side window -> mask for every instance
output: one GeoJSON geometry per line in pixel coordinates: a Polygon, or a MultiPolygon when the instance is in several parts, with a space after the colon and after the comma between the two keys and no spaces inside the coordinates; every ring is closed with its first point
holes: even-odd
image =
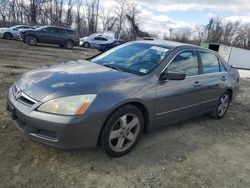
{"type": "Polygon", "coordinates": [[[100,40],[104,41],[108,41],[106,40],[108,39],[100,37],[100,40]]]}
{"type": "Polygon", "coordinates": [[[199,66],[197,53],[194,51],[186,51],[178,54],[173,60],[168,67],[168,70],[171,71],[179,71],[181,70],[185,72],[187,76],[191,76],[198,75],[199,73],[199,66]]]}
{"type": "Polygon", "coordinates": [[[75,31],[71,30],[66,30],[66,33],[71,35],[75,35],[77,33],[75,31]]]}
{"type": "Polygon", "coordinates": [[[94,40],[102,40],[100,38],[102,37],[95,37],[94,40]]]}
{"type": "Polygon", "coordinates": [[[54,28],[54,32],[57,34],[65,34],[65,30],[60,28],[54,28]]]}
{"type": "Polygon", "coordinates": [[[47,29],[46,27],[46,31],[50,33],[55,33],[55,29],[51,27],[48,27],[47,29]]]}
{"type": "Polygon", "coordinates": [[[203,67],[203,74],[207,74],[212,73],[220,72],[219,62],[217,57],[214,55],[208,52],[199,52],[200,54],[203,67]]]}

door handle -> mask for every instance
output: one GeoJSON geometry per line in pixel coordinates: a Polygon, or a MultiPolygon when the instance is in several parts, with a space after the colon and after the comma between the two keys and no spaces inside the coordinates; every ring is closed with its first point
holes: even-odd
{"type": "Polygon", "coordinates": [[[223,81],[227,81],[228,78],[225,76],[224,76],[220,79],[223,81]]]}
{"type": "Polygon", "coordinates": [[[197,81],[192,85],[195,87],[203,86],[202,85],[202,83],[198,81],[197,81]]]}

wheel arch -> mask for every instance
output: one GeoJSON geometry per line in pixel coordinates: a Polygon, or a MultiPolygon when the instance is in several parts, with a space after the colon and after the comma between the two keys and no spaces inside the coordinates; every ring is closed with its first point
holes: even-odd
{"type": "Polygon", "coordinates": [[[225,91],[229,93],[230,97],[230,103],[232,101],[233,97],[233,89],[231,88],[229,88],[225,91]]]}
{"type": "Polygon", "coordinates": [[[108,114],[105,119],[105,120],[102,125],[101,129],[99,133],[97,145],[99,144],[100,137],[101,133],[102,132],[105,125],[109,117],[117,110],[122,107],[127,105],[131,105],[137,107],[141,112],[143,116],[144,120],[144,127],[143,132],[148,132],[149,127],[150,123],[150,117],[149,112],[145,104],[143,104],[143,102],[135,100],[133,101],[128,101],[118,105],[113,108],[108,114]]]}
{"type": "Polygon", "coordinates": [[[5,36],[6,34],[10,34],[10,35],[13,39],[13,34],[11,32],[7,31],[2,35],[5,36]]]}

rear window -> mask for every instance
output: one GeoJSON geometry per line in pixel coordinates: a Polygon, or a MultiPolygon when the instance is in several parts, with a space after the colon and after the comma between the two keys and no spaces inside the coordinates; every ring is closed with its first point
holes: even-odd
{"type": "Polygon", "coordinates": [[[68,34],[75,35],[77,33],[75,31],[71,30],[66,30],[67,35],[68,34]]]}
{"type": "Polygon", "coordinates": [[[208,52],[199,52],[200,54],[203,67],[203,74],[208,74],[213,73],[220,72],[220,65],[218,59],[215,55],[208,52]]]}

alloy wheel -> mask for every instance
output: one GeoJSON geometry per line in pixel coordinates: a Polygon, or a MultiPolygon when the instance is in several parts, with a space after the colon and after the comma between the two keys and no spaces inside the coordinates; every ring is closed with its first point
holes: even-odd
{"type": "Polygon", "coordinates": [[[26,40],[26,43],[32,46],[36,45],[37,41],[35,37],[31,36],[28,36],[26,40]]]}
{"type": "Polygon", "coordinates": [[[217,108],[218,116],[222,117],[223,116],[224,116],[227,111],[229,105],[230,99],[229,95],[226,93],[221,97],[221,98],[219,102],[218,109],[217,108]]]}
{"type": "Polygon", "coordinates": [[[140,123],[139,118],[135,115],[131,114],[127,114],[123,116],[113,125],[109,137],[109,144],[113,151],[114,150],[116,152],[120,152],[124,151],[130,147],[135,141],[138,136],[140,129],[140,123]]]}

